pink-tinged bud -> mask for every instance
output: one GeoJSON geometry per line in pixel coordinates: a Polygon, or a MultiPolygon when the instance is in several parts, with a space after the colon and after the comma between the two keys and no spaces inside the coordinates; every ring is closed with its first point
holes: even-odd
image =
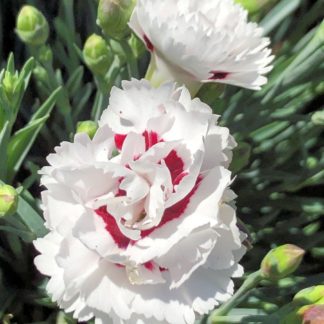
{"type": "Polygon", "coordinates": [[[4,184],[5,185],[0,185],[0,217],[10,216],[12,214],[16,211],[18,202],[18,194],[17,192],[12,186],[4,184]]]}
{"type": "Polygon", "coordinates": [[[297,246],[290,244],[286,244],[273,249],[265,256],[261,264],[261,272],[263,277],[267,279],[274,280],[278,280],[283,278],[289,275],[295,271],[299,266],[303,258],[305,251],[297,246]]]}
{"type": "Polygon", "coordinates": [[[324,322],[324,305],[309,305],[301,308],[298,312],[298,314],[302,316],[302,324],[323,324],[324,322]]]}

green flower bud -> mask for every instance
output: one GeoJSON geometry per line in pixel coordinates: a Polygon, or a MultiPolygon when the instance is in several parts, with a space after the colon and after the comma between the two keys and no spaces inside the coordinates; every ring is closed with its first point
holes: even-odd
{"type": "Polygon", "coordinates": [[[146,48],[144,44],[135,34],[131,34],[131,36],[129,40],[129,44],[133,51],[134,55],[137,59],[143,56],[146,51],[146,48]]]}
{"type": "Polygon", "coordinates": [[[91,71],[96,74],[101,75],[105,75],[109,68],[111,64],[113,59],[113,55],[109,50],[107,46],[106,41],[100,36],[93,34],[86,41],[83,51],[84,60],[91,71]]]}
{"type": "Polygon", "coordinates": [[[4,184],[0,186],[0,217],[8,216],[12,214],[16,211],[18,203],[18,193],[12,186],[4,184]]]}
{"type": "Polygon", "coordinates": [[[33,73],[37,81],[41,82],[45,84],[49,82],[49,77],[47,71],[42,66],[38,65],[33,69],[33,73]]]}
{"type": "Polygon", "coordinates": [[[136,3],[136,0],[100,0],[99,3],[98,9],[97,24],[100,26],[104,33],[106,35],[116,39],[122,39],[126,37],[130,34],[130,30],[128,26],[128,23],[136,3]]]}
{"type": "Polygon", "coordinates": [[[286,244],[273,249],[266,255],[262,261],[261,266],[261,272],[263,277],[267,279],[274,280],[278,280],[283,278],[289,275],[295,271],[299,266],[302,260],[305,251],[297,246],[290,244],[286,244]]]}
{"type": "Polygon", "coordinates": [[[53,53],[50,47],[44,44],[44,46],[43,44],[39,50],[39,59],[41,63],[45,64],[47,63],[52,64],[53,58],[53,53]]]}
{"type": "Polygon", "coordinates": [[[303,305],[309,305],[314,304],[318,302],[322,299],[324,298],[324,285],[317,285],[319,286],[314,286],[306,288],[300,291],[294,296],[293,301],[298,304],[303,305]]]}
{"type": "Polygon", "coordinates": [[[10,73],[12,72],[6,71],[3,78],[2,83],[4,90],[5,93],[9,101],[10,100],[13,98],[15,90],[18,80],[18,74],[16,73],[14,74],[10,73]]]}
{"type": "Polygon", "coordinates": [[[311,120],[313,124],[319,126],[323,126],[324,124],[324,110],[323,110],[315,112],[312,116],[311,119],[311,120]]]}
{"type": "Polygon", "coordinates": [[[16,27],[16,31],[21,40],[26,43],[32,45],[40,45],[44,44],[47,40],[49,35],[49,27],[46,19],[40,11],[34,7],[29,5],[23,6],[18,15],[17,20],[16,27]]]}
{"type": "Polygon", "coordinates": [[[96,122],[92,121],[82,121],[77,123],[77,128],[76,133],[84,133],[88,134],[88,136],[92,139],[94,136],[98,128],[98,124],[96,122]]]}
{"type": "Polygon", "coordinates": [[[305,165],[307,168],[311,170],[317,167],[319,163],[319,161],[316,157],[310,156],[308,157],[307,157],[305,165]]]}

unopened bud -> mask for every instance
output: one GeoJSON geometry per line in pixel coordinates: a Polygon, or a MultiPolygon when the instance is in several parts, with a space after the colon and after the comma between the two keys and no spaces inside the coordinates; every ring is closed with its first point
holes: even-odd
{"type": "Polygon", "coordinates": [[[298,304],[303,305],[307,305],[314,304],[318,302],[322,299],[324,298],[324,285],[317,285],[319,286],[314,286],[306,288],[300,291],[294,296],[293,301],[298,304]]]}
{"type": "Polygon", "coordinates": [[[130,30],[128,26],[128,23],[136,3],[136,0],[100,0],[99,3],[98,10],[97,23],[101,28],[106,35],[116,39],[122,39],[126,37],[130,34],[130,30]]]}
{"type": "Polygon", "coordinates": [[[17,192],[12,186],[4,184],[5,185],[0,185],[0,217],[9,216],[15,212],[17,208],[18,202],[18,194],[17,192]]]}
{"type": "Polygon", "coordinates": [[[53,53],[50,47],[44,44],[44,46],[43,44],[39,50],[39,58],[40,62],[44,64],[48,63],[51,64],[53,60],[53,53]]]}
{"type": "Polygon", "coordinates": [[[302,323],[305,324],[323,324],[324,322],[324,305],[309,305],[302,307],[298,312],[298,313],[302,318],[302,323]]]}
{"type": "Polygon", "coordinates": [[[135,57],[138,58],[142,57],[146,51],[146,48],[144,44],[135,34],[131,34],[131,36],[129,40],[129,44],[132,49],[133,52],[135,57]]]}
{"type": "Polygon", "coordinates": [[[79,133],[84,133],[88,134],[88,136],[92,139],[94,136],[98,128],[98,124],[96,122],[92,121],[82,121],[77,123],[77,128],[76,132],[79,133]]]}
{"type": "Polygon", "coordinates": [[[17,73],[13,74],[11,72],[7,71],[6,71],[3,78],[2,83],[4,91],[8,99],[11,100],[14,94],[15,90],[18,80],[18,75],[17,73]]]}
{"type": "Polygon", "coordinates": [[[323,110],[315,112],[312,116],[311,119],[311,120],[313,124],[319,126],[323,126],[324,124],[324,110],[323,110]]]}
{"type": "Polygon", "coordinates": [[[92,34],[86,41],[84,46],[83,53],[84,59],[87,65],[92,72],[99,75],[105,75],[109,68],[112,62],[113,56],[109,50],[107,46],[106,42],[100,35],[92,34]]]}
{"type": "Polygon", "coordinates": [[[40,45],[44,44],[47,40],[49,35],[49,28],[47,20],[44,16],[39,10],[34,7],[29,5],[24,5],[20,11],[17,18],[16,31],[21,40],[26,43],[32,45],[40,45]]]}
{"type": "Polygon", "coordinates": [[[267,279],[274,280],[278,280],[283,278],[289,275],[295,271],[299,266],[303,258],[305,251],[297,246],[290,244],[286,244],[273,249],[266,255],[262,261],[261,266],[261,272],[263,277],[267,279]]]}

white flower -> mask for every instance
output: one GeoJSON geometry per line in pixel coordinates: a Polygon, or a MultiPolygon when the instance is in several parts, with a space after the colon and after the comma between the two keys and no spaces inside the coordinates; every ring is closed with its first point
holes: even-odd
{"type": "Polygon", "coordinates": [[[200,87],[201,83],[212,82],[225,83],[256,90],[266,83],[267,79],[263,75],[272,69],[269,65],[273,58],[270,54],[271,50],[267,48],[270,42],[268,38],[262,37],[262,29],[255,23],[247,22],[247,11],[232,0],[138,0],[129,24],[132,29],[143,42],[151,53],[151,66],[146,76],[156,85],[166,80],[175,80],[180,83],[184,83],[195,92],[200,87]]]}
{"type": "Polygon", "coordinates": [[[46,288],[55,302],[82,322],[95,316],[95,323],[109,323],[111,318],[115,323],[190,323],[229,298],[233,292],[232,277],[243,275],[243,269],[238,263],[245,250],[242,241],[244,236],[237,228],[235,210],[230,202],[236,197],[229,188],[232,174],[226,169],[231,159],[231,150],[235,144],[227,129],[216,125],[218,116],[213,115],[210,108],[198,99],[192,100],[186,88],[176,88],[172,82],[157,89],[151,87],[146,80],[123,82],[123,90],[115,88],[111,92],[110,105],[101,118],[99,128],[92,141],[86,134],[77,134],[73,143],[64,142],[48,158],[49,166],[42,169],[42,183],[47,189],[42,195],[44,214],[49,234],[35,241],[35,246],[41,254],[35,258],[35,263],[40,272],[51,277],[46,288]]]}

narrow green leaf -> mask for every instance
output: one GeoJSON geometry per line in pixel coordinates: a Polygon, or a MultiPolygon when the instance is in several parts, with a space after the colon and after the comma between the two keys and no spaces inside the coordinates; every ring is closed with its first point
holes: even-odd
{"type": "Polygon", "coordinates": [[[264,104],[270,101],[278,92],[288,88],[293,85],[295,81],[299,82],[303,81],[307,77],[314,77],[313,73],[316,71],[323,73],[321,70],[321,64],[324,60],[324,20],[319,26],[316,32],[313,37],[310,41],[304,48],[293,60],[288,66],[280,75],[277,79],[275,83],[267,95],[263,98],[262,103],[264,104]]]}
{"type": "Polygon", "coordinates": [[[10,134],[9,132],[10,130],[8,121],[6,121],[6,122],[2,129],[0,133],[0,179],[5,180],[6,176],[7,168],[7,146],[9,139],[10,134]]]}
{"type": "Polygon", "coordinates": [[[260,24],[264,31],[265,36],[266,35],[268,34],[281,23],[284,19],[290,15],[301,5],[302,1],[303,0],[286,0],[279,2],[260,23],[260,24]]]}
{"type": "Polygon", "coordinates": [[[6,287],[6,289],[1,289],[0,294],[0,318],[2,318],[4,316],[5,312],[10,305],[13,301],[16,295],[16,292],[6,287]]]}
{"type": "Polygon", "coordinates": [[[47,232],[47,231],[44,225],[44,220],[34,208],[20,195],[18,201],[18,206],[17,213],[28,229],[38,237],[40,237],[44,236],[47,232]]]}
{"type": "Polygon", "coordinates": [[[29,82],[29,80],[35,66],[35,59],[32,57],[28,59],[28,60],[24,65],[20,72],[17,84],[17,86],[18,88],[20,84],[23,84],[22,88],[24,92],[26,90],[29,82]]]}
{"type": "Polygon", "coordinates": [[[254,141],[261,142],[275,135],[285,129],[289,126],[289,123],[285,121],[280,121],[282,122],[274,122],[260,128],[254,131],[250,134],[251,137],[254,141]]]}
{"type": "Polygon", "coordinates": [[[0,232],[2,231],[19,236],[23,241],[27,242],[31,242],[37,237],[31,233],[30,232],[17,229],[11,226],[0,226],[0,232]]]}
{"type": "Polygon", "coordinates": [[[19,169],[23,161],[33,144],[39,132],[46,121],[50,115],[45,115],[44,117],[34,120],[25,127],[16,132],[12,137],[9,143],[7,152],[8,156],[8,177],[11,181],[19,169]]]}
{"type": "Polygon", "coordinates": [[[6,70],[10,72],[12,74],[16,73],[15,72],[15,67],[14,56],[12,52],[9,55],[7,62],[6,70]]]}
{"type": "Polygon", "coordinates": [[[33,115],[29,123],[30,123],[38,119],[50,114],[55,104],[58,97],[62,90],[62,87],[58,87],[56,90],[55,89],[46,101],[45,101],[41,107],[37,109],[37,110],[33,115]]]}
{"type": "Polygon", "coordinates": [[[75,93],[80,89],[84,72],[84,68],[83,66],[79,66],[73,73],[68,80],[66,84],[67,91],[70,97],[74,97],[75,93]]]}

